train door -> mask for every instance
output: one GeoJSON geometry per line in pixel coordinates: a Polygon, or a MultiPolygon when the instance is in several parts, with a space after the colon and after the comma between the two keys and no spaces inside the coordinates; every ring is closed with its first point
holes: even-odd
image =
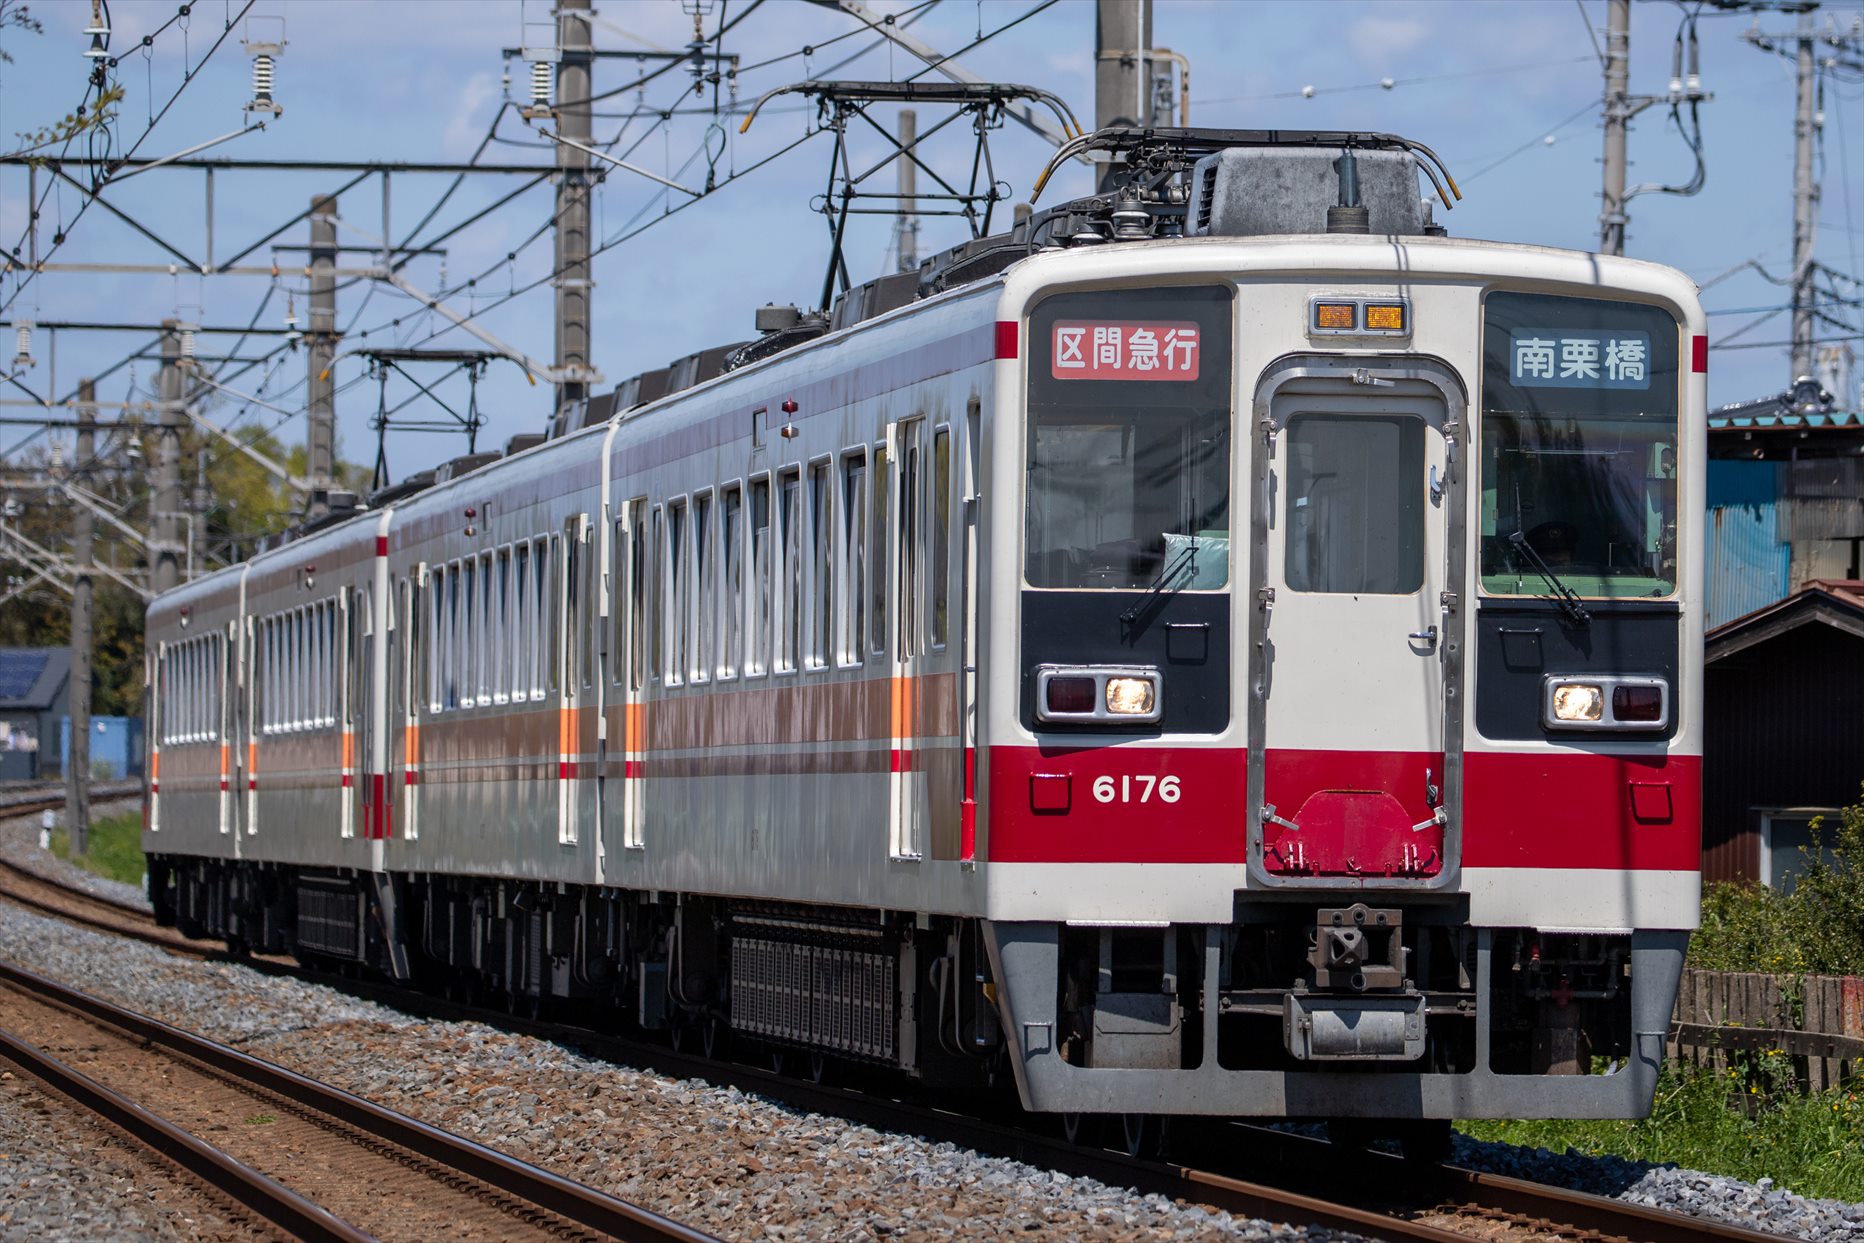
{"type": "Polygon", "coordinates": [[[392,685],[386,723],[386,781],[390,806],[387,822],[389,837],[403,838],[412,836],[408,807],[414,791],[404,780],[409,768],[409,737],[413,723],[413,703],[417,688],[414,678],[419,601],[411,576],[395,580],[389,614],[389,655],[387,666],[392,685]]]}
{"type": "Polygon", "coordinates": [[[559,758],[558,841],[567,847],[579,843],[595,820],[596,784],[592,760],[597,749],[597,714],[600,702],[594,646],[596,615],[591,590],[593,563],[597,550],[588,514],[579,514],[565,522],[558,561],[559,758]]]}
{"type": "Polygon", "coordinates": [[[608,599],[609,603],[605,704],[606,727],[600,797],[603,853],[643,846],[641,758],[645,748],[642,699],[646,682],[647,562],[649,555],[646,499],[638,498],[619,506],[611,542],[608,599]]]}
{"type": "Polygon", "coordinates": [[[1366,362],[1294,357],[1270,369],[1257,396],[1251,614],[1249,864],[1264,883],[1337,886],[1344,882],[1422,886],[1447,883],[1457,867],[1461,783],[1460,712],[1464,480],[1457,464],[1463,423],[1462,391],[1453,374],[1433,364],[1405,358],[1366,368],[1366,362]]]}
{"type": "MultiPolygon", "coordinates": [[[[890,600],[892,671],[890,694],[891,749],[891,854],[897,858],[923,858],[928,852],[934,817],[935,775],[945,777],[947,730],[942,723],[955,678],[942,676],[949,648],[950,596],[944,562],[949,558],[949,525],[938,531],[938,518],[949,517],[950,430],[946,427],[932,428],[924,417],[917,417],[894,424],[889,439],[891,538],[890,600]],[[937,485],[943,477],[946,499],[941,500],[937,485]]],[[[949,808],[955,817],[958,806],[954,797],[949,808]]]]}

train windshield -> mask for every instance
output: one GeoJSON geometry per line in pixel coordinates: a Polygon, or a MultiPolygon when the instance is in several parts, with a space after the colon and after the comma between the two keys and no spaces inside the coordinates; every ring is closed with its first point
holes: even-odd
{"type": "Polygon", "coordinates": [[[1666,597],[1677,585],[1677,482],[1678,330],[1674,317],[1659,308],[1607,301],[1497,292],[1486,299],[1480,444],[1481,498],[1481,586],[1492,595],[1539,595],[1546,582],[1523,544],[1581,596],[1596,598],[1666,597]]]}
{"type": "Polygon", "coordinates": [[[1158,584],[1172,590],[1218,590],[1227,586],[1230,557],[1231,292],[1226,288],[1192,287],[1057,295],[1040,303],[1030,318],[1030,396],[1027,435],[1026,579],[1037,588],[1135,590],[1158,584]]]}

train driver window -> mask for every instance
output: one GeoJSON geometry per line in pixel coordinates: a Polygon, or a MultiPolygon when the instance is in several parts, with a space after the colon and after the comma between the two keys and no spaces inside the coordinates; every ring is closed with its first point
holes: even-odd
{"type": "Polygon", "coordinates": [[[1562,583],[1583,598],[1669,597],[1677,588],[1679,329],[1673,316],[1662,308],[1620,302],[1496,291],[1485,301],[1482,414],[1476,453],[1480,474],[1480,573],[1483,592],[1500,595],[1542,595],[1547,588],[1536,560],[1554,569],[1562,583]]]}
{"type": "Polygon", "coordinates": [[[1287,429],[1288,476],[1284,484],[1285,575],[1290,588],[1297,591],[1335,593],[1408,594],[1419,589],[1424,580],[1425,510],[1423,462],[1426,426],[1418,417],[1303,413],[1292,416],[1287,429]]]}
{"type": "Polygon", "coordinates": [[[1033,588],[1143,590],[1163,580],[1174,590],[1219,590],[1228,587],[1230,550],[1231,290],[1193,285],[1175,289],[1132,289],[1054,295],[1036,306],[1030,321],[1030,371],[1026,442],[1025,578],[1033,588]]]}

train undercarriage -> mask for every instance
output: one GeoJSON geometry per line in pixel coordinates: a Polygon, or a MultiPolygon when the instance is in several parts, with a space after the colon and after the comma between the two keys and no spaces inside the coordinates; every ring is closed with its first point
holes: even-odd
{"type": "Polygon", "coordinates": [[[460,876],[360,873],[151,855],[149,888],[159,921],[250,953],[290,954],[309,964],[382,975],[431,992],[533,1015],[546,1010],[609,1030],[649,1031],[711,1055],[725,1039],[820,1073],[832,1063],[887,1069],[937,1085],[1018,1086],[1027,1108],[1069,1116],[1190,1114],[1415,1120],[1464,1116],[1636,1116],[1648,1109],[1686,933],[1583,934],[1469,926],[1462,900],[1240,902],[1231,925],[992,924],[975,919],[460,876]]]}

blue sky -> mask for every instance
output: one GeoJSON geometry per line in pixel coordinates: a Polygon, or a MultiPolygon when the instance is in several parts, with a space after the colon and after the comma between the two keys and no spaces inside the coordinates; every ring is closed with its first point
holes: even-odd
{"type": "MultiPolygon", "coordinates": [[[[1154,42],[1190,56],[1193,125],[1394,130],[1435,146],[1463,182],[1466,200],[1444,219],[1454,234],[1590,249],[1598,233],[1600,71],[1585,19],[1603,35],[1603,0],[1391,0],[1385,3],[1157,0],[1154,42]]],[[[466,159],[485,135],[504,97],[501,50],[551,26],[548,5],[507,0],[258,0],[251,13],[285,25],[275,91],[285,116],[214,151],[246,159],[466,159]]],[[[826,177],[830,140],[822,134],[597,257],[595,359],[608,384],[693,350],[749,336],[754,305],[814,299],[827,257],[827,226],[810,208],[826,177]]],[[[1751,18],[1704,14],[1700,22],[1708,186],[1695,198],[1648,195],[1633,200],[1628,254],[1672,264],[1705,283],[1753,259],[1777,275],[1790,267],[1792,66],[1740,39],[1751,18]]],[[[145,138],[147,123],[240,4],[205,0],[117,69],[127,94],[115,126],[119,148],[143,138],[138,155],[166,155],[239,128],[251,71],[238,28],[145,138]]],[[[16,297],[5,319],[248,322],[270,291],[260,323],[283,324],[288,294],[306,321],[301,251],[278,251],[279,277],[47,272],[16,297]]],[[[550,190],[539,186],[446,241],[448,254],[417,259],[406,275],[427,291],[484,277],[448,303],[535,358],[553,355],[550,287],[484,308],[550,271],[549,239],[550,190]]],[[[767,0],[725,38],[746,64],[740,100],[817,73],[849,78],[903,77],[920,66],[885,44],[833,69],[874,42],[848,15],[797,0],[767,0]]],[[[0,32],[0,143],[58,120],[83,93],[88,1],[31,0],[45,33],[0,32]]],[[[1051,89],[1091,120],[1093,8],[1086,0],[1059,0],[961,58],[978,75],[1051,89]]],[[[644,138],[629,159],[691,186],[704,182],[710,116],[678,70],[602,105],[597,140],[644,138]],[[653,112],[702,107],[655,125],[653,112]]],[[[1864,277],[1864,85],[1827,85],[1818,258],[1864,277]]],[[[214,178],[214,256],[223,260],[348,178],[346,174],[224,172],[214,178]]],[[[358,282],[338,295],[345,350],[362,345],[474,346],[404,294],[358,282]]],[[[153,170],[105,196],[192,257],[205,254],[205,183],[200,173],[153,170]]],[[[1715,352],[1710,377],[1714,404],[1780,390],[1787,379],[1786,314],[1774,314],[1715,352]]],[[[1036,0],[868,0],[876,13],[913,13],[912,33],[948,52],[1031,11],[1036,0]]],[[[302,440],[304,355],[288,353],[236,383],[287,414],[229,398],[207,412],[225,423],[274,425],[288,442],[302,440]]],[[[679,0],[610,0],[598,9],[599,48],[679,48],[693,33],[679,0]]],[[[803,136],[810,114],[779,100],[743,138],[729,117],[711,135],[719,181],[803,136]]],[[[479,387],[488,444],[544,425],[549,393],[501,362],[479,387]]],[[[61,262],[166,264],[168,255],[95,206],[71,225],[61,262]]],[[[1632,91],[1663,92],[1682,9],[1653,1],[1632,6],[1632,91]]],[[[615,169],[597,193],[596,238],[616,239],[685,198],[615,169]]],[[[1684,182],[1693,164],[1664,107],[1638,119],[1631,136],[1631,182],[1684,182]]],[[[1748,269],[1717,282],[1704,297],[1711,320],[1718,341],[1785,301],[1785,291],[1748,269]]],[[[340,437],[346,458],[370,461],[378,390],[357,358],[338,364],[340,437]]],[[[57,348],[57,395],[122,358],[138,337],[61,332],[57,348]]],[[[1012,124],[992,137],[997,172],[1024,199],[1051,148],[1012,124]]],[[[175,3],[112,0],[113,50],[121,54],[176,13],[175,3]]],[[[447,179],[397,175],[390,190],[391,225],[399,238],[433,206],[447,179]]],[[[382,226],[379,178],[343,195],[344,243],[369,245],[382,226]]],[[[456,190],[426,234],[453,225],[519,185],[513,178],[478,177],[456,190]]],[[[871,219],[852,232],[847,252],[856,281],[882,272],[889,261],[889,225],[871,219]]],[[[463,450],[459,439],[398,435],[389,446],[397,476],[463,450]]],[[[0,169],[0,245],[10,248],[25,232],[26,172],[0,169]]],[[[486,160],[546,163],[551,153],[508,111],[486,160]]],[[[155,366],[143,360],[101,382],[104,401],[146,398],[155,366]]],[[[39,245],[75,214],[81,197],[68,187],[47,202],[39,245]]],[[[921,253],[962,239],[958,221],[926,220],[921,253]]],[[[599,61],[598,92],[639,76],[634,60],[599,61]]],[[[50,386],[49,344],[38,333],[28,385],[42,393],[50,386]]],[[[961,173],[969,142],[932,149],[938,167],[961,173]]],[[[1085,191],[1086,171],[1064,172],[1043,202],[1085,191]]],[[[711,0],[705,30],[745,10],[747,0],[711,0]]],[[[1847,28],[1864,8],[1830,4],[1819,16],[1847,28]]],[[[522,102],[528,67],[512,61],[511,94],[522,102]]],[[[1764,29],[1787,30],[1791,17],[1766,15],[1764,29]]],[[[0,448],[26,433],[0,427],[0,448]]],[[[278,240],[303,245],[302,223],[278,240]]]]}

